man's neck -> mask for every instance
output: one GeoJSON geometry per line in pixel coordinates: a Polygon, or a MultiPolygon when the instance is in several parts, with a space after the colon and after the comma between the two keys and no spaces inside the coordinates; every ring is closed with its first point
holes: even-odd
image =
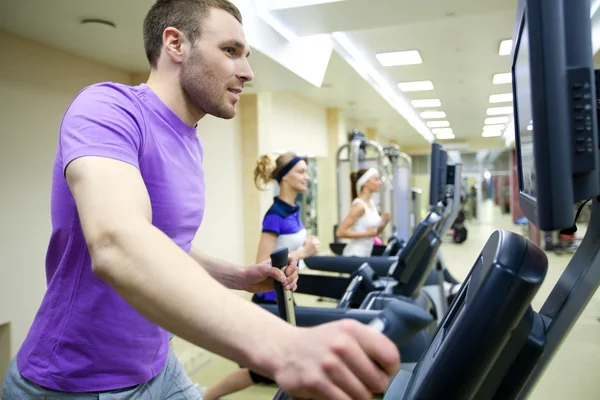
{"type": "Polygon", "coordinates": [[[158,71],[153,69],[146,83],[150,88],[168,108],[172,110],[180,119],[190,127],[194,127],[205,114],[204,112],[192,106],[188,100],[183,90],[179,84],[164,76],[158,71]]]}

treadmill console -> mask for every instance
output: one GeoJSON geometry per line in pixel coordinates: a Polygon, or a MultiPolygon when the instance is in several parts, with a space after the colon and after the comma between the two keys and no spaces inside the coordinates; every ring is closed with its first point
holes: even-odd
{"type": "Polygon", "coordinates": [[[534,314],[531,310],[530,303],[544,279],[547,269],[547,259],[542,250],[530,244],[527,239],[509,231],[496,231],[491,236],[467,277],[450,309],[440,324],[431,344],[412,374],[399,374],[391,385],[405,392],[397,399],[466,399],[479,398],[483,392],[494,393],[502,384],[503,372],[487,375],[499,358],[509,360],[514,359],[527,341],[534,322],[534,314]]]}

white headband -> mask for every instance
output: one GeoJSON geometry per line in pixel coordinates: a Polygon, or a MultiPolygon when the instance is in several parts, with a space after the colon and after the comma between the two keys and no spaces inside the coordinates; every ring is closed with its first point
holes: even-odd
{"type": "Polygon", "coordinates": [[[378,170],[374,168],[369,168],[357,181],[356,185],[357,187],[357,191],[360,192],[363,185],[370,179],[375,175],[378,174],[378,170]]]}

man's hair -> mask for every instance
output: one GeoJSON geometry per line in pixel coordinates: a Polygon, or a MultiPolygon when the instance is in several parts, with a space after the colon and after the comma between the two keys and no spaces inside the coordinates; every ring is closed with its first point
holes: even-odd
{"type": "Polygon", "coordinates": [[[169,27],[173,27],[183,32],[192,43],[199,38],[202,30],[202,22],[206,17],[211,7],[221,9],[229,13],[242,23],[242,17],[238,8],[228,0],[157,0],[148,12],[144,20],[143,27],[143,36],[146,55],[151,67],[155,67],[160,56],[163,43],[162,37],[164,30],[169,27]]]}

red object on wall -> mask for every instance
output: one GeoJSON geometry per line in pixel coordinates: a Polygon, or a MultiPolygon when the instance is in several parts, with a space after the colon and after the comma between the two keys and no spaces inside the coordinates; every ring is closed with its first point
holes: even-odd
{"type": "Polygon", "coordinates": [[[511,164],[512,173],[510,177],[511,193],[511,206],[513,222],[516,223],[516,221],[524,216],[519,204],[519,192],[517,170],[517,162],[516,149],[512,149],[511,164]]]}
{"type": "Polygon", "coordinates": [[[492,176],[492,182],[494,190],[494,201],[495,205],[500,205],[500,189],[501,185],[500,184],[500,180],[498,176],[494,176],[493,178],[492,176]]]}

